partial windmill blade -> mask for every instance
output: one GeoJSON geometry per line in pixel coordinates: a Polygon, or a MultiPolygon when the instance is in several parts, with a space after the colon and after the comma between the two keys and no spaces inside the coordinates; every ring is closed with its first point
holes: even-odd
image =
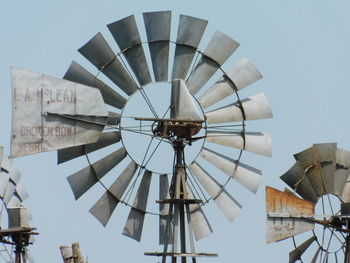
{"type": "Polygon", "coordinates": [[[80,65],[77,62],[73,61],[70,66],[68,70],[65,74],[63,78],[67,80],[94,87],[99,89],[105,103],[119,109],[123,108],[126,104],[127,100],[113,89],[93,75],[80,65]]]}
{"type": "Polygon", "coordinates": [[[206,191],[214,200],[216,204],[220,209],[225,216],[232,222],[238,214],[241,208],[241,206],[230,194],[226,192],[226,190],[222,188],[218,182],[212,177],[198,164],[194,161],[189,167],[190,170],[206,191]]]}
{"type": "Polygon", "coordinates": [[[244,88],[250,85],[263,77],[261,74],[253,64],[246,58],[242,58],[234,67],[234,68],[221,78],[198,99],[200,104],[204,109],[235,93],[235,92],[244,88]]]}
{"type": "Polygon", "coordinates": [[[224,63],[238,47],[240,44],[226,35],[218,31],[216,31],[209,43],[200,61],[199,61],[187,82],[188,90],[194,95],[198,92],[213,75],[224,63]]]}
{"type": "Polygon", "coordinates": [[[141,40],[136,23],[134,15],[132,15],[125,18],[115,22],[107,25],[107,26],[118,45],[133,71],[138,81],[142,86],[146,85],[152,81],[148,67],[141,40]]]}
{"type": "Polygon", "coordinates": [[[185,83],[182,79],[176,79],[172,81],[171,99],[170,108],[171,108],[170,112],[170,116],[172,119],[187,120],[201,120],[202,118],[200,113],[196,105],[195,101],[193,97],[189,92],[185,83]]]}
{"type": "Polygon", "coordinates": [[[16,186],[15,193],[19,198],[21,202],[25,201],[28,197],[29,195],[28,193],[21,183],[17,183],[16,186]]]}
{"type": "Polygon", "coordinates": [[[3,152],[3,148],[4,147],[0,146],[0,168],[2,166],[3,152]]]}
{"type": "Polygon", "coordinates": [[[271,187],[266,186],[266,201],[267,223],[267,234],[266,241],[269,243],[285,239],[292,236],[306,232],[315,228],[314,223],[308,222],[302,217],[313,216],[315,212],[315,203],[301,199],[288,193],[285,193],[271,187]]]}
{"type": "Polygon", "coordinates": [[[343,192],[344,186],[350,173],[349,166],[350,168],[350,152],[343,149],[337,149],[336,160],[336,168],[334,176],[334,185],[333,189],[334,189],[333,193],[339,197],[341,197],[341,196],[343,192]]]}
{"type": "Polygon", "coordinates": [[[1,171],[0,172],[0,198],[3,199],[4,197],[4,196],[8,182],[9,182],[9,174],[7,172],[1,171]]]}
{"type": "Polygon", "coordinates": [[[328,143],[326,144],[314,144],[312,147],[294,155],[295,159],[299,161],[308,177],[313,188],[318,196],[333,192],[334,178],[335,165],[336,153],[336,144],[332,143],[328,143]]]}
{"type": "Polygon", "coordinates": [[[102,130],[106,124],[108,114],[103,99],[99,90],[91,87],[65,80],[12,67],[13,108],[11,146],[11,153],[12,157],[17,157],[35,153],[65,148],[85,144],[96,142],[101,134],[102,130]]]}
{"type": "Polygon", "coordinates": [[[67,177],[69,183],[75,196],[76,200],[79,198],[88,190],[94,185],[105,175],[125,158],[127,154],[125,148],[120,148],[120,149],[110,154],[91,165],[90,165],[79,171],[67,177]]]}
{"type": "Polygon", "coordinates": [[[243,134],[240,132],[228,132],[212,131],[208,131],[206,136],[206,140],[213,143],[244,150],[252,152],[266,156],[271,156],[272,148],[270,135],[266,133],[254,132],[247,132],[243,134]]]}
{"type": "Polygon", "coordinates": [[[95,143],[84,145],[78,146],[62,149],[57,151],[58,153],[58,164],[60,164],[73,159],[92,152],[119,142],[121,140],[121,136],[120,132],[116,131],[117,132],[110,132],[102,133],[102,134],[97,142],[95,143]]]}
{"type": "MultiPolygon", "coordinates": [[[[170,209],[170,205],[166,203],[160,203],[159,206],[159,244],[161,245],[168,244],[172,244],[173,220],[173,216],[169,214],[173,212],[170,209]]],[[[159,200],[161,200],[170,199],[168,178],[166,174],[163,174],[159,176],[159,200]]]]}
{"type": "Polygon", "coordinates": [[[289,263],[293,263],[302,258],[300,258],[304,253],[311,245],[316,239],[316,238],[317,237],[313,236],[307,240],[299,246],[289,254],[289,263]]]}
{"type": "Polygon", "coordinates": [[[8,155],[3,154],[2,156],[1,163],[1,169],[7,171],[7,172],[11,172],[13,168],[12,159],[7,156],[8,155]]]}
{"type": "Polygon", "coordinates": [[[104,38],[101,33],[98,33],[89,41],[82,47],[78,51],[95,66],[98,70],[102,72],[118,86],[122,90],[129,96],[133,94],[137,90],[137,86],[115,54],[110,47],[107,42],[104,38]]]}
{"type": "Polygon", "coordinates": [[[280,177],[283,181],[293,189],[302,197],[307,200],[315,203],[318,201],[318,197],[311,184],[308,177],[306,175],[299,161],[297,161],[285,174],[280,177]]]}
{"type": "Polygon", "coordinates": [[[153,69],[155,81],[157,82],[162,81],[168,81],[168,71],[169,49],[170,36],[171,22],[171,11],[161,11],[159,12],[151,12],[143,13],[143,16],[147,35],[148,43],[150,51],[153,69]]]}
{"type": "MultiPolygon", "coordinates": [[[[6,207],[7,206],[8,206],[10,201],[14,195],[16,190],[16,185],[18,184],[21,177],[21,175],[19,171],[16,168],[12,167],[9,170],[9,180],[6,186],[5,193],[4,191],[3,201],[6,207]]],[[[13,200],[14,205],[20,203],[19,200],[15,200],[18,199],[19,199],[18,196],[13,200]]]]}
{"type": "Polygon", "coordinates": [[[14,207],[19,207],[21,204],[22,203],[19,197],[14,193],[9,200],[7,204],[8,209],[9,208],[14,207]]]}
{"type": "Polygon", "coordinates": [[[184,15],[180,15],[176,44],[175,54],[172,75],[172,79],[185,79],[186,77],[199,44],[204,32],[207,25],[208,21],[193,17],[184,15]]]}
{"type": "Polygon", "coordinates": [[[333,194],[334,192],[334,185],[335,179],[334,175],[336,168],[337,143],[323,143],[321,144],[314,144],[314,146],[317,150],[320,164],[321,167],[324,180],[325,189],[327,193],[329,193],[333,194]]]}
{"type": "Polygon", "coordinates": [[[137,241],[141,240],[142,231],[146,212],[148,198],[149,192],[152,176],[152,172],[145,170],[144,174],[142,179],[134,201],[133,206],[130,211],[128,218],[123,231],[123,235],[127,236],[137,241]]]}
{"type": "MultiPolygon", "coordinates": [[[[190,204],[189,207],[189,211],[187,211],[190,215],[190,223],[195,237],[197,241],[202,239],[206,237],[212,233],[213,231],[210,225],[208,220],[199,204],[190,204]]],[[[194,199],[194,197],[192,191],[188,185],[187,183],[188,197],[190,199],[194,199]]]]}
{"type": "Polygon", "coordinates": [[[108,113],[107,126],[115,126],[119,124],[121,119],[121,115],[118,113],[109,111],[108,113]]]}
{"type": "Polygon", "coordinates": [[[342,193],[340,197],[343,202],[345,203],[349,203],[350,201],[350,175],[349,175],[343,188],[343,189],[342,193]]]}
{"type": "Polygon", "coordinates": [[[227,106],[208,112],[205,115],[208,123],[210,124],[214,123],[237,122],[245,120],[254,120],[272,118],[272,112],[269,104],[264,94],[260,93],[227,106]]]}
{"type": "Polygon", "coordinates": [[[9,202],[11,199],[15,191],[16,185],[11,179],[8,183],[4,194],[3,201],[6,207],[7,205],[8,207],[9,202]]]}
{"type": "Polygon", "coordinates": [[[249,190],[254,193],[256,193],[261,181],[261,171],[254,168],[222,155],[209,149],[204,147],[200,153],[200,156],[222,171],[226,174],[231,177],[244,186],[249,190]]]}
{"type": "Polygon", "coordinates": [[[130,183],[138,167],[136,163],[133,160],[124,170],[115,181],[109,188],[96,203],[92,207],[89,212],[104,226],[107,224],[113,212],[117,205],[120,201],[126,189],[130,183]]]}

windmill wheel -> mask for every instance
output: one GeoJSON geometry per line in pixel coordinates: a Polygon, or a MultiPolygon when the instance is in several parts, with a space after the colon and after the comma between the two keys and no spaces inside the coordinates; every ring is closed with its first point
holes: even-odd
{"type": "Polygon", "coordinates": [[[0,197],[2,201],[0,213],[0,217],[1,227],[0,231],[1,235],[0,242],[0,258],[5,261],[1,262],[15,262],[16,256],[22,259],[26,258],[27,262],[34,262],[33,258],[28,252],[26,247],[33,241],[30,234],[31,230],[28,223],[31,217],[27,209],[23,206],[22,202],[26,200],[28,196],[28,194],[20,182],[21,175],[19,171],[13,166],[12,161],[3,151],[3,147],[0,146],[0,197]],[[18,229],[22,227],[28,228],[27,231],[17,232],[12,229],[16,228],[18,229]],[[19,256],[15,254],[19,252],[19,256]]]}
{"type": "Polygon", "coordinates": [[[78,50],[97,70],[94,75],[76,62],[72,62],[63,80],[18,69],[13,69],[14,115],[12,141],[12,154],[16,156],[58,149],[58,164],[83,156],[87,158],[89,165],[69,176],[68,181],[77,200],[96,185],[101,185],[103,193],[89,211],[105,226],[118,204],[122,203],[130,207],[130,212],[122,234],[140,241],[146,213],[160,217],[160,244],[167,242],[166,223],[170,205],[166,201],[173,196],[175,163],[181,165],[185,174],[180,190],[187,193],[180,201],[191,200],[189,215],[188,222],[197,240],[209,235],[212,230],[202,210],[202,206],[212,199],[231,222],[237,215],[242,206],[224,189],[231,177],[255,194],[260,183],[261,171],[239,161],[243,150],[266,156],[271,156],[271,137],[265,133],[247,131],[246,122],[273,117],[266,97],[261,93],[241,100],[237,92],[263,77],[253,64],[244,57],[227,73],[222,66],[240,45],[235,40],[218,31],[212,36],[203,52],[198,48],[208,21],[184,15],[179,18],[176,41],[170,39],[171,31],[171,11],[143,13],[146,40],[142,41],[135,17],[131,15],[107,26],[120,51],[116,53],[101,33],[97,34],[78,50]],[[148,197],[165,201],[156,209],[149,209],[148,197]],[[153,195],[151,190],[154,176],[158,179],[158,194],[153,195]],[[215,173],[222,173],[221,177],[213,178],[211,170],[216,168],[215,173]],[[29,120],[24,126],[23,120],[29,120]]]}
{"type": "Polygon", "coordinates": [[[289,255],[289,262],[295,262],[299,260],[303,262],[349,262],[348,254],[349,248],[347,244],[349,233],[349,224],[350,214],[349,207],[350,187],[348,183],[350,160],[350,152],[338,148],[334,142],[324,144],[315,144],[310,148],[294,155],[296,162],[281,178],[284,182],[292,188],[294,192],[288,190],[284,192],[268,187],[266,191],[267,207],[267,242],[273,242],[292,237],[295,248],[289,255]],[[311,261],[306,258],[311,258],[311,261]]]}

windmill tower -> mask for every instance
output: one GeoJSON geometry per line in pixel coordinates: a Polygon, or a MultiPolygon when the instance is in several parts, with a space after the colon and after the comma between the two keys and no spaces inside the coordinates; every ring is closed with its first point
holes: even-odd
{"type": "Polygon", "coordinates": [[[2,147],[0,145],[0,198],[2,201],[0,216],[1,227],[0,232],[0,242],[2,246],[0,253],[2,259],[9,263],[34,262],[32,257],[28,251],[27,247],[33,242],[32,236],[39,234],[33,231],[36,229],[29,226],[29,222],[31,218],[30,214],[24,206],[22,202],[28,198],[28,193],[20,182],[21,175],[19,171],[13,166],[12,161],[4,152],[2,147]],[[6,219],[7,219],[7,227],[2,226],[6,219]],[[7,218],[3,218],[7,213],[7,218]]]}
{"type": "Polygon", "coordinates": [[[262,172],[240,161],[243,150],[266,156],[271,156],[271,137],[265,133],[247,131],[247,122],[273,117],[266,97],[261,93],[241,100],[238,92],[263,77],[247,58],[240,59],[227,73],[222,66],[239,46],[238,42],[218,31],[214,33],[203,51],[198,48],[208,22],[202,19],[184,15],[180,15],[176,40],[171,40],[171,11],[143,13],[144,25],[147,40],[141,40],[135,16],[131,15],[107,26],[120,51],[116,53],[101,33],[98,33],[79,49],[80,53],[96,67],[97,73],[91,73],[73,60],[63,80],[17,68],[12,69],[13,97],[13,131],[11,145],[12,155],[17,157],[44,151],[58,150],[58,164],[85,156],[89,165],[69,176],[68,180],[76,200],[99,184],[105,192],[89,210],[105,227],[119,202],[131,208],[123,232],[128,237],[140,241],[146,214],[159,216],[159,243],[164,246],[162,252],[147,252],[146,255],[159,256],[165,263],[168,257],[174,263],[179,257],[183,263],[190,257],[194,263],[198,256],[217,256],[213,254],[196,252],[194,242],[209,235],[212,229],[202,209],[212,199],[231,222],[238,214],[242,206],[226,191],[226,186],[232,178],[255,194],[259,186],[262,172]],[[159,180],[159,211],[151,211],[146,207],[154,176],[159,180]],[[217,173],[222,173],[226,176],[220,181],[213,176],[212,169],[217,173]],[[112,180],[106,180],[115,169],[120,175],[112,180]],[[208,87],[210,80],[218,76],[218,80],[208,87]],[[105,157],[95,157],[101,152],[105,157]],[[158,107],[168,101],[165,107],[158,107]],[[158,166],[166,166],[165,171],[158,166]],[[163,91],[169,92],[164,97],[163,91]]]}
{"type": "Polygon", "coordinates": [[[293,191],[287,189],[283,192],[270,187],[266,187],[267,231],[267,243],[274,242],[288,238],[292,238],[295,248],[289,255],[289,262],[295,262],[304,260],[307,253],[312,262],[350,262],[350,251],[349,234],[350,212],[349,208],[350,198],[349,171],[350,163],[350,152],[336,147],[337,143],[326,143],[322,144],[315,144],[311,147],[294,155],[296,162],[281,178],[293,191]]]}

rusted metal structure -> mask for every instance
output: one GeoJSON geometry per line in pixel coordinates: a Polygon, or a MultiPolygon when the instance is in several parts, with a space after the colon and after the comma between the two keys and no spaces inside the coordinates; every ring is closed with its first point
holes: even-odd
{"type": "MultiPolygon", "coordinates": [[[[6,262],[24,263],[29,262],[34,262],[32,257],[28,252],[27,248],[32,242],[32,236],[39,233],[34,232],[35,228],[30,227],[29,222],[31,218],[30,214],[24,206],[22,202],[26,200],[29,195],[20,182],[21,175],[19,171],[13,166],[12,161],[8,156],[4,154],[3,147],[0,146],[0,198],[3,203],[0,214],[2,216],[7,215],[7,228],[2,226],[0,230],[0,241],[2,248],[0,251],[2,259],[6,260],[6,262]]],[[[4,219],[0,222],[6,222],[4,219]]]]}
{"type": "Polygon", "coordinates": [[[226,187],[232,178],[255,194],[259,186],[261,175],[260,171],[239,161],[244,150],[266,156],[271,156],[271,137],[265,133],[247,131],[246,121],[272,118],[272,113],[266,97],[262,93],[243,99],[239,98],[239,91],[263,77],[251,62],[243,58],[227,73],[222,66],[240,45],[235,40],[220,32],[215,32],[204,51],[198,49],[208,22],[202,19],[180,14],[176,40],[170,40],[172,19],[170,11],[143,13],[146,41],[141,40],[135,16],[131,15],[107,26],[121,52],[116,53],[100,32],[79,49],[80,53],[97,68],[97,73],[92,74],[76,62],[72,62],[63,80],[18,69],[13,69],[13,117],[12,154],[16,157],[43,151],[58,150],[58,164],[83,156],[87,157],[88,166],[68,177],[68,181],[77,200],[90,189],[99,183],[105,192],[89,210],[105,227],[119,203],[129,206],[130,212],[123,230],[123,234],[140,242],[146,214],[159,216],[159,244],[163,246],[163,251],[145,253],[149,255],[162,257],[163,263],[169,258],[174,263],[179,259],[184,263],[189,258],[195,263],[198,256],[217,256],[213,254],[196,252],[194,242],[212,233],[212,229],[202,209],[212,199],[231,222],[238,214],[242,206],[229,193],[226,187]],[[147,205],[154,176],[159,179],[159,196],[156,200],[160,210],[150,210],[147,205]],[[116,179],[106,182],[114,168],[124,169],[116,179]],[[167,96],[156,94],[153,98],[148,95],[160,86],[168,92],[167,96]],[[213,171],[222,174],[220,181],[212,176],[213,171]],[[100,159],[98,153],[105,153],[112,149],[111,153],[100,159]],[[211,79],[219,74],[219,79],[210,86],[211,79]],[[159,168],[163,162],[167,164],[165,172],[159,168]],[[171,101],[163,108],[157,107],[165,101],[171,101]],[[171,50],[174,50],[174,59],[170,59],[171,50]],[[136,143],[137,151],[131,150],[136,143]],[[230,152],[224,154],[221,148],[230,152]],[[169,149],[170,155],[165,154],[169,149]]]}
{"type": "Polygon", "coordinates": [[[315,144],[310,148],[294,155],[296,162],[281,178],[294,191],[286,190],[285,193],[267,186],[266,191],[267,231],[267,243],[283,240],[292,237],[295,248],[289,255],[289,262],[302,261],[306,254],[312,258],[311,262],[342,262],[349,263],[350,257],[349,235],[350,231],[350,213],[349,209],[350,201],[349,169],[350,165],[350,152],[337,148],[337,143],[326,143],[322,144],[315,144]],[[297,236],[301,236],[307,240],[298,245],[297,236]],[[307,236],[306,232],[312,234],[307,236]]]}

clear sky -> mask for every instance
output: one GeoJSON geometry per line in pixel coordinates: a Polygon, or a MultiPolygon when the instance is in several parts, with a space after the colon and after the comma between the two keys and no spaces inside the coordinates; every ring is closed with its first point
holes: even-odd
{"type": "MultiPolygon", "coordinates": [[[[209,23],[203,43],[207,43],[212,32],[219,30],[234,38],[241,46],[223,68],[228,71],[240,57],[248,57],[259,69],[265,78],[243,91],[247,96],[264,91],[270,102],[275,117],[271,120],[265,120],[247,124],[250,131],[264,131],[270,133],[273,139],[273,157],[269,158],[244,153],[243,161],[263,171],[263,181],[256,196],[234,186],[232,195],[244,206],[234,223],[230,223],[213,204],[205,210],[215,232],[211,236],[197,243],[197,252],[219,253],[219,259],[200,259],[199,262],[286,262],[293,245],[291,240],[265,245],[265,186],[270,185],[281,189],[285,186],[279,178],[295,161],[291,155],[309,147],[314,143],[337,142],[339,147],[350,150],[349,132],[350,128],[348,114],[350,62],[349,48],[350,44],[349,1],[303,0],[285,1],[278,0],[212,1],[150,1],[74,0],[49,1],[33,0],[29,1],[1,1],[0,6],[1,41],[0,58],[0,135],[0,142],[9,154],[10,148],[11,118],[11,92],[10,67],[15,66],[61,78],[73,59],[92,70],[90,64],[76,51],[99,31],[106,35],[110,34],[105,25],[132,14],[137,17],[140,28],[142,28],[142,13],[148,11],[172,10],[174,19],[183,14],[207,19],[209,23]]],[[[58,249],[59,245],[80,241],[82,253],[89,258],[89,262],[158,262],[153,258],[145,258],[142,252],[160,250],[156,243],[157,218],[151,217],[145,221],[145,231],[140,244],[121,235],[128,212],[127,208],[119,206],[105,229],[87,211],[100,196],[101,192],[94,192],[76,202],[66,180],[67,176],[86,166],[85,160],[57,166],[55,151],[16,159],[15,164],[23,174],[22,182],[31,195],[26,202],[34,217],[32,225],[38,228],[40,234],[31,250],[37,262],[62,263],[58,249]]]]}

